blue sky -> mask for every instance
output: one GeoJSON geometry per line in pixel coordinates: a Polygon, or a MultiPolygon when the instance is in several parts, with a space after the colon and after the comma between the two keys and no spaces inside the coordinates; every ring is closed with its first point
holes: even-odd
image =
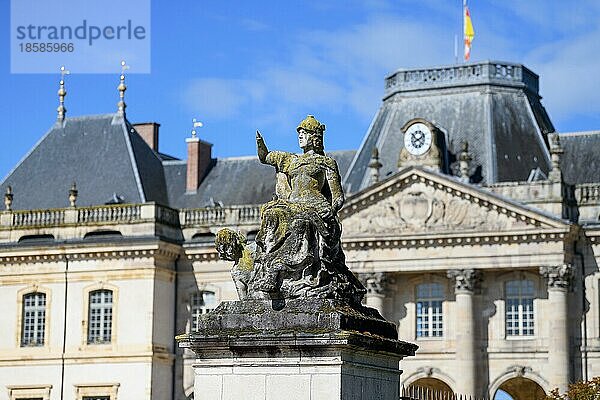
{"type": "MultiPolygon", "coordinates": [[[[382,99],[384,75],[399,68],[450,64],[454,62],[454,35],[461,30],[461,0],[390,0],[252,1],[152,1],[152,74],[135,74],[135,64],[127,78],[128,119],[133,122],[154,121],[161,123],[160,150],[185,159],[185,138],[189,136],[192,117],[205,122],[199,136],[214,144],[213,154],[219,157],[254,154],[254,130],[261,129],[270,148],[296,150],[295,126],[306,114],[313,113],[327,125],[326,146],[328,150],[357,148],[382,99]]],[[[473,61],[491,59],[523,63],[540,75],[543,101],[557,129],[562,132],[600,129],[600,24],[600,2],[596,0],[559,1],[533,0],[471,1],[469,5],[476,33],[472,53],[473,61]]],[[[9,49],[9,2],[5,0],[1,4],[0,57],[1,117],[0,176],[4,176],[50,127],[56,119],[58,74],[10,74],[9,49]]],[[[115,74],[79,74],[75,70],[67,79],[67,116],[115,112],[119,67],[115,66],[115,74]]]]}

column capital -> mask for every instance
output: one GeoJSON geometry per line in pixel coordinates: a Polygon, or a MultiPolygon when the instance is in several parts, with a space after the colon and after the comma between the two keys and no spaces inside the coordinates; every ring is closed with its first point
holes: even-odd
{"type": "Polygon", "coordinates": [[[478,285],[481,280],[481,274],[479,270],[473,269],[454,269],[447,271],[447,277],[454,280],[455,286],[455,292],[474,292],[478,285]]]}
{"type": "Polygon", "coordinates": [[[391,283],[391,279],[388,273],[382,272],[369,272],[367,273],[362,273],[358,274],[359,280],[363,283],[367,290],[367,295],[375,295],[384,296],[386,293],[388,284],[391,283]]]}
{"type": "Polygon", "coordinates": [[[569,263],[564,264],[551,266],[543,266],[539,268],[540,275],[541,275],[546,279],[547,283],[548,289],[552,289],[567,290],[570,286],[573,275],[573,265],[569,263]]]}

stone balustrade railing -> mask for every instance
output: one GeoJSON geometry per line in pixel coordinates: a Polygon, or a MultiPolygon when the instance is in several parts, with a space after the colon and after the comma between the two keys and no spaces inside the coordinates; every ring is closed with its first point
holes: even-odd
{"type": "Polygon", "coordinates": [[[39,210],[17,211],[10,213],[12,218],[8,218],[7,221],[10,226],[18,227],[52,225],[59,225],[65,222],[65,209],[57,209],[55,210],[39,210]]]}
{"type": "Polygon", "coordinates": [[[230,226],[260,224],[260,205],[200,208],[176,210],[153,203],[144,204],[123,204],[43,210],[30,210],[4,211],[0,212],[0,229],[7,229],[39,227],[52,227],[64,225],[86,225],[131,223],[152,221],[171,226],[210,226],[219,225],[230,226]]]}
{"type": "Polygon", "coordinates": [[[481,84],[500,84],[524,87],[537,94],[539,90],[539,80],[537,75],[522,65],[504,62],[486,61],[478,63],[455,65],[423,69],[401,69],[388,76],[385,81],[386,96],[398,92],[448,86],[481,84]]]}
{"type": "Polygon", "coordinates": [[[155,221],[155,222],[173,226],[179,226],[179,216],[176,210],[153,203],[143,204],[122,204],[43,210],[29,210],[7,211],[0,212],[0,229],[7,229],[38,227],[54,227],[64,225],[75,225],[112,224],[155,221]]]}
{"type": "Polygon", "coordinates": [[[85,224],[86,223],[109,222],[128,222],[140,219],[141,215],[141,209],[142,205],[138,204],[126,204],[124,205],[113,205],[90,207],[82,208],[78,208],[77,223],[85,224]]]}
{"type": "Polygon", "coordinates": [[[180,210],[179,218],[183,226],[199,226],[222,225],[231,226],[247,224],[260,224],[260,205],[250,205],[248,206],[211,207],[209,208],[185,209],[180,210]]]}
{"type": "Polygon", "coordinates": [[[578,204],[596,204],[600,203],[600,184],[596,183],[592,183],[588,184],[582,184],[576,185],[575,190],[575,197],[578,204]]]}

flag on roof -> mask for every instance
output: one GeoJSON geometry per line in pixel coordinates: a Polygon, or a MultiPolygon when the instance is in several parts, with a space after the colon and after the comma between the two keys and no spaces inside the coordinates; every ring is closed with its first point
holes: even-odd
{"type": "Polygon", "coordinates": [[[465,0],[464,5],[464,46],[464,58],[466,62],[470,59],[471,47],[472,42],[475,34],[473,27],[469,10],[465,0]]]}

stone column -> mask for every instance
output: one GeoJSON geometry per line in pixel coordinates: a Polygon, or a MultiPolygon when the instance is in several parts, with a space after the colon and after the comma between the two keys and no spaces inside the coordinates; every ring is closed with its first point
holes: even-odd
{"type": "Polygon", "coordinates": [[[548,354],[548,378],[551,388],[559,388],[560,393],[564,393],[568,387],[570,375],[570,348],[568,318],[568,292],[573,272],[572,264],[564,264],[556,266],[548,266],[540,267],[540,274],[547,280],[549,307],[551,311],[551,315],[548,319],[550,329],[549,331],[548,354]]]}
{"type": "Polygon", "coordinates": [[[365,286],[367,290],[365,297],[365,304],[369,307],[375,308],[383,317],[384,313],[384,306],[385,294],[389,280],[388,275],[383,272],[372,272],[370,273],[364,273],[359,275],[359,278],[365,286]]]}
{"type": "Polygon", "coordinates": [[[472,269],[447,270],[447,276],[455,281],[455,292],[456,308],[455,313],[456,349],[456,369],[457,373],[456,380],[456,392],[463,395],[472,396],[478,396],[477,379],[477,350],[476,331],[473,306],[473,295],[480,278],[479,271],[472,269]]]}

